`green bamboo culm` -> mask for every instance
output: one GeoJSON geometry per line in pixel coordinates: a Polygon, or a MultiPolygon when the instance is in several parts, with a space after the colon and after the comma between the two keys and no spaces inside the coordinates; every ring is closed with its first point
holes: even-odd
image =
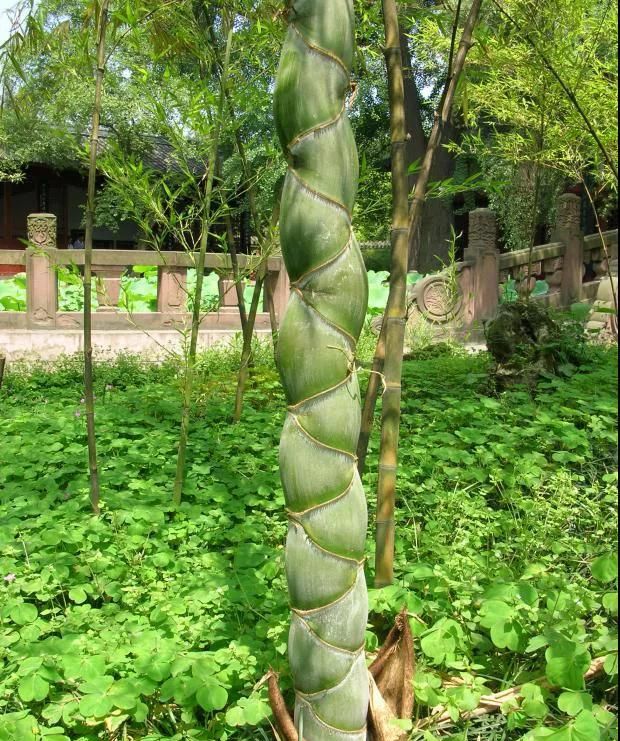
{"type": "Polygon", "coordinates": [[[280,444],[281,475],[290,519],[286,558],[286,568],[293,616],[289,640],[289,657],[296,693],[295,723],[306,741],[365,741],[369,686],[364,650],[368,605],[364,568],[367,510],[355,453],[360,427],[360,396],[354,358],[367,307],[368,289],[364,263],[352,230],[351,215],[358,185],[358,162],[355,141],[345,108],[354,48],[354,13],[352,0],[294,0],[290,6],[290,23],[281,58],[275,94],[275,115],[279,136],[289,164],[282,195],[280,228],[282,251],[291,282],[292,294],[279,335],[278,362],[289,409],[280,444]]]}

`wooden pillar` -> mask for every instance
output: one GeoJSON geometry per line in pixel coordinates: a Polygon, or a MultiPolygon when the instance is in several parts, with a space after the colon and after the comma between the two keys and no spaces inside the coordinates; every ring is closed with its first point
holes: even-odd
{"type": "Polygon", "coordinates": [[[57,275],[53,259],[53,254],[56,248],[57,228],[56,216],[51,214],[30,214],[28,218],[28,238],[30,245],[27,250],[26,261],[27,287],[27,319],[29,328],[51,328],[55,327],[58,302],[58,288],[57,275]]]}

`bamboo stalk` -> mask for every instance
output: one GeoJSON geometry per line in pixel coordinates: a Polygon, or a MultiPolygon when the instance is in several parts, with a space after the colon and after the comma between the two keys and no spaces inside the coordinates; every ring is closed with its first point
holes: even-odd
{"type": "Polygon", "coordinates": [[[197,278],[193,304],[191,334],[182,397],[182,412],[176,472],[173,493],[173,504],[178,507],[181,503],[185,474],[185,466],[190,424],[190,416],[201,315],[201,307],[205,265],[209,233],[212,216],[212,200],[214,184],[216,158],[223,121],[223,115],[225,104],[225,87],[229,69],[233,35],[232,27],[229,27],[221,85],[220,97],[209,157],[209,170],[206,183],[201,230],[200,248],[196,263],[197,278]]]}
{"type": "Polygon", "coordinates": [[[382,328],[385,335],[385,389],[383,397],[382,432],[377,501],[376,536],[375,587],[381,587],[392,582],[392,566],[389,560],[394,548],[394,507],[398,453],[399,415],[401,394],[400,381],[402,373],[403,353],[406,319],[406,283],[408,267],[408,210],[408,171],[406,153],[407,136],[404,101],[404,89],[398,13],[395,0],[382,0],[386,40],[385,56],[388,72],[391,129],[393,214],[391,237],[392,245],[392,267],[390,277],[390,293],[382,328]]]}
{"type": "MultiPolygon", "coordinates": [[[[406,251],[401,246],[401,234],[404,241],[415,232],[422,216],[424,202],[434,156],[441,142],[444,128],[450,117],[457,85],[469,50],[472,45],[472,35],[479,16],[482,0],[473,1],[454,60],[440,108],[436,118],[416,185],[406,227],[401,226],[401,181],[407,174],[404,145],[400,154],[400,137],[405,138],[402,63],[397,10],[394,0],[383,0],[387,42],[386,58],[388,66],[393,145],[399,144],[393,156],[404,158],[402,163],[399,158],[393,163],[394,213],[392,273],[390,283],[390,293],[384,321],[387,325],[385,331],[385,388],[383,402],[377,507],[377,545],[375,567],[375,587],[390,585],[393,580],[395,526],[394,522],[399,440],[402,368],[406,320],[406,280],[407,270],[406,251]],[[405,252],[404,268],[401,250],[405,252]]],[[[418,257],[416,249],[414,256],[414,265],[418,257]]]]}
{"type": "MultiPolygon", "coordinates": [[[[447,122],[450,118],[455,91],[464,65],[465,58],[471,42],[471,37],[480,9],[481,1],[474,4],[464,31],[463,40],[467,40],[466,33],[475,10],[475,15],[469,34],[469,41],[465,48],[464,54],[458,53],[453,68],[450,72],[440,107],[441,115],[437,115],[427,147],[423,166],[417,179],[413,202],[410,208],[409,225],[410,263],[413,258],[417,261],[417,247],[413,251],[414,255],[411,254],[411,245],[421,223],[422,214],[426,191],[435,154],[441,142],[443,131],[442,121],[447,122]]],[[[377,345],[373,362],[373,372],[369,381],[362,417],[362,429],[357,451],[360,474],[364,471],[369,439],[371,434],[376,403],[381,383],[380,376],[383,371],[386,353],[385,344],[385,325],[382,329],[377,345]]],[[[393,298],[388,296],[388,306],[393,298]]]]}
{"type": "Polygon", "coordinates": [[[92,325],[92,264],[97,164],[104,75],[106,62],[105,53],[109,0],[102,0],[97,29],[97,60],[94,103],[92,116],[86,210],[85,215],[85,255],[83,284],[84,308],[84,393],[87,428],[89,474],[90,480],[90,501],[94,515],[100,515],[100,489],[97,454],[93,373],[92,325]]]}
{"type": "Polygon", "coordinates": [[[359,394],[354,355],[367,310],[367,276],[351,222],[358,179],[358,155],[345,104],[354,54],[354,0],[310,0],[295,3],[281,57],[274,99],[276,127],[288,165],[282,196],[281,245],[292,289],[278,341],[278,365],[287,402],[287,414],[280,445],[280,468],[289,521],[286,555],[286,567],[292,616],[288,655],[296,694],[295,725],[298,736],[311,740],[366,741],[369,687],[364,648],[368,611],[364,566],[367,520],[366,503],[354,456],[359,434],[359,394]]]}

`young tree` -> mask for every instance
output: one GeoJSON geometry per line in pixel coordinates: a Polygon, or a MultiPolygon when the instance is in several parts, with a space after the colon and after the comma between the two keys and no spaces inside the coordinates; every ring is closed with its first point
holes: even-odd
{"type": "Polygon", "coordinates": [[[227,37],[227,42],[220,83],[221,87],[219,103],[216,113],[211,142],[206,182],[200,222],[200,240],[199,251],[196,261],[196,286],[193,298],[191,333],[183,389],[183,404],[175,480],[173,492],[173,502],[178,507],[181,503],[185,474],[186,454],[189,435],[190,418],[201,316],[201,309],[206,257],[209,235],[212,224],[212,203],[216,161],[225,108],[227,79],[233,38],[232,19],[227,15],[224,26],[227,37]]]}
{"type": "Polygon", "coordinates": [[[97,34],[97,57],[95,79],[95,96],[92,117],[90,144],[87,200],[85,216],[84,291],[84,377],[90,483],[90,496],[93,512],[98,515],[100,510],[100,493],[95,426],[95,406],[93,382],[92,311],[91,299],[92,289],[92,262],[93,236],[95,220],[95,207],[97,164],[103,89],[106,59],[106,33],[107,29],[109,0],[102,0],[101,5],[95,7],[95,14],[97,34]]]}
{"type": "Polygon", "coordinates": [[[363,565],[367,519],[365,498],[356,465],[355,450],[359,429],[359,390],[355,366],[355,347],[364,321],[367,304],[366,272],[352,229],[351,218],[357,187],[358,172],[356,148],[345,105],[354,48],[353,0],[297,0],[291,5],[290,25],[282,53],[275,96],[275,112],[278,131],[289,166],[282,194],[281,244],[293,291],[279,338],[279,365],[289,407],[281,442],[281,474],[290,519],[286,565],[293,616],[289,644],[289,657],[297,696],[295,716],[299,737],[312,741],[365,741],[369,690],[364,651],[364,638],[368,607],[363,565]]]}
{"type": "Polygon", "coordinates": [[[242,368],[247,368],[263,279],[263,266],[270,229],[263,227],[262,213],[272,204],[265,195],[264,181],[271,183],[273,175],[266,176],[271,155],[269,143],[249,153],[245,138],[256,134],[257,122],[253,120],[256,90],[244,98],[248,84],[246,74],[265,67],[275,73],[273,61],[267,62],[271,31],[257,41],[250,36],[254,9],[241,0],[224,8],[192,2],[178,3],[153,17],[152,22],[144,25],[142,36],[136,31],[128,41],[138,49],[151,49],[154,39],[164,46],[163,52],[152,49],[151,59],[134,73],[144,78],[143,106],[152,109],[160,131],[170,146],[172,173],[149,172],[138,158],[129,158],[117,146],[104,160],[109,179],[108,196],[120,205],[122,211],[139,224],[147,242],[158,249],[166,242],[196,255],[196,291],[189,297],[193,315],[193,325],[187,337],[187,351],[184,357],[183,411],[174,500],[179,504],[183,485],[199,327],[206,307],[201,295],[204,271],[204,249],[216,242],[215,227],[218,221],[227,224],[225,240],[218,239],[218,249],[228,249],[231,257],[244,333],[242,368]],[[232,201],[248,200],[251,214],[259,240],[259,256],[253,256],[248,264],[259,274],[249,313],[245,311],[242,282],[247,275],[240,270],[231,217],[240,215],[232,201]],[[161,89],[154,95],[151,91],[155,81],[160,78],[162,64],[166,68],[161,89]],[[232,58],[227,59],[225,48],[232,38],[235,48],[232,58]]]}

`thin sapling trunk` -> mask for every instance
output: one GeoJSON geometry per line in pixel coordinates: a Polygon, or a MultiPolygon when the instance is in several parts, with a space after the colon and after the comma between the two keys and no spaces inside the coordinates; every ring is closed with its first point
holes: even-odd
{"type": "Polygon", "coordinates": [[[263,286],[265,282],[265,272],[261,267],[254,286],[251,304],[245,331],[243,335],[243,347],[236,391],[234,414],[234,423],[239,422],[242,416],[244,395],[249,375],[249,368],[252,358],[252,344],[255,324],[262,292],[263,286]]]}
{"type": "Polygon", "coordinates": [[[248,320],[243,287],[243,280],[241,275],[235,241],[230,214],[226,214],[226,220],[227,238],[229,251],[231,258],[233,277],[238,304],[240,320],[243,335],[245,335],[248,320]]]}
{"type": "Polygon", "coordinates": [[[102,0],[97,27],[97,61],[95,83],[95,94],[92,117],[89,160],[87,199],[85,214],[85,240],[83,289],[84,303],[84,396],[87,427],[88,454],[90,485],[90,501],[94,515],[100,515],[100,487],[98,467],[95,422],[95,408],[93,372],[92,321],[92,262],[98,147],[99,141],[103,86],[106,59],[105,52],[109,0],[102,0]]]}
{"type": "Polygon", "coordinates": [[[173,493],[173,504],[178,507],[181,503],[185,474],[186,455],[189,436],[191,406],[192,400],[199,333],[201,321],[201,308],[207,247],[212,217],[212,202],[215,173],[215,165],[223,121],[225,102],[225,88],[227,80],[232,46],[233,32],[231,27],[228,32],[226,50],[222,74],[220,96],[215,121],[209,157],[209,170],[206,183],[202,215],[200,247],[196,263],[196,286],[193,300],[192,323],[185,375],[182,394],[182,412],[176,472],[173,493]]]}
{"type": "Polygon", "coordinates": [[[256,229],[260,230],[258,234],[259,244],[259,250],[262,261],[258,268],[257,275],[252,297],[251,307],[243,337],[243,344],[241,360],[237,384],[233,419],[236,424],[241,420],[243,409],[243,402],[252,360],[253,350],[252,346],[255,326],[261,294],[264,286],[266,293],[271,327],[272,337],[277,337],[277,320],[273,303],[269,304],[267,268],[268,253],[272,242],[272,234],[278,222],[280,213],[279,204],[274,206],[270,223],[266,228],[266,232],[262,230],[257,209],[252,185],[250,189],[250,206],[252,218],[256,229]]]}

